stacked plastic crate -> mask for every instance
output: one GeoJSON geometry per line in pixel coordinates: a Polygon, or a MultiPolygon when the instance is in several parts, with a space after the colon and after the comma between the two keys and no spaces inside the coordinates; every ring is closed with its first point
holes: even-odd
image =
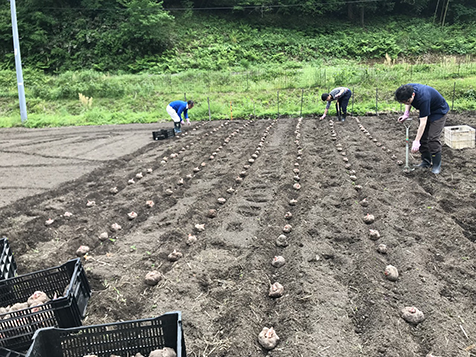
{"type": "Polygon", "coordinates": [[[181,311],[170,312],[158,317],[99,325],[81,326],[91,294],[91,289],[80,258],[73,259],[59,266],[23,275],[16,276],[17,267],[7,239],[3,237],[0,241],[0,273],[0,357],[82,357],[87,355],[108,356],[112,355],[133,356],[139,353],[147,357],[153,350],[172,349],[177,357],[186,357],[186,351],[182,325],[181,311]],[[31,298],[41,294],[44,298],[40,304],[28,303],[31,298]]]}

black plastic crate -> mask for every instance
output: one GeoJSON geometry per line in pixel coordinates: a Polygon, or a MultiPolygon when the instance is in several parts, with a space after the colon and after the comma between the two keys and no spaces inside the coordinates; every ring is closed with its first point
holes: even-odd
{"type": "Polygon", "coordinates": [[[63,265],[31,273],[0,281],[0,306],[4,307],[26,302],[31,295],[37,291],[43,291],[51,300],[42,305],[3,314],[0,314],[0,346],[17,351],[26,351],[32,343],[31,339],[36,330],[47,327],[74,327],[81,326],[81,319],[85,316],[87,304],[91,294],[91,290],[80,259],[79,258],[68,261],[63,265]]]}
{"type": "Polygon", "coordinates": [[[11,278],[15,276],[17,268],[17,266],[13,256],[13,253],[9,246],[8,239],[4,237],[0,239],[0,280],[11,278]]]}
{"type": "Polygon", "coordinates": [[[175,136],[175,132],[173,128],[171,129],[160,129],[162,130],[152,132],[153,140],[161,140],[173,137],[175,136]]]}
{"type": "Polygon", "coordinates": [[[1,347],[0,348],[0,357],[25,357],[25,355],[12,350],[1,347]]]}
{"type": "Polygon", "coordinates": [[[167,313],[155,318],[79,327],[66,329],[54,328],[46,328],[38,330],[34,335],[32,344],[27,353],[26,357],[82,357],[89,354],[101,357],[108,357],[113,354],[123,357],[130,357],[140,353],[147,357],[152,350],[168,347],[173,348],[176,352],[178,357],[186,357],[186,351],[182,326],[181,311],[167,313]]]}

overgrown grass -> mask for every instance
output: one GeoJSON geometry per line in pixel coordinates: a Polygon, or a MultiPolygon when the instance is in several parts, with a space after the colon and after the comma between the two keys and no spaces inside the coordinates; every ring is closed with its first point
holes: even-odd
{"type": "Polygon", "coordinates": [[[377,20],[363,29],[347,23],[330,21],[321,23],[318,27],[281,19],[281,23],[259,19],[239,20],[196,14],[186,20],[187,25],[173,28],[179,41],[174,41],[174,48],[163,53],[127,63],[127,68],[140,74],[128,74],[123,72],[63,71],[56,75],[46,75],[27,66],[23,71],[27,103],[28,121],[21,124],[15,73],[11,70],[0,71],[0,127],[24,125],[30,127],[74,125],[95,125],[125,123],[147,123],[170,120],[164,109],[170,101],[178,99],[194,99],[197,104],[190,112],[192,120],[236,118],[312,115],[321,115],[325,107],[319,96],[337,86],[349,86],[354,94],[348,109],[355,114],[400,111],[401,106],[392,99],[395,89],[402,84],[416,82],[431,85],[441,92],[455,111],[476,110],[476,63],[474,59],[476,39],[475,26],[453,26],[444,28],[422,20],[408,25],[408,19],[377,20]]]}
{"type": "MultiPolygon", "coordinates": [[[[147,123],[169,120],[165,107],[170,101],[178,99],[194,99],[197,104],[190,112],[191,120],[202,120],[211,119],[262,117],[321,115],[325,106],[319,96],[337,86],[348,86],[354,93],[348,109],[357,115],[379,112],[399,112],[402,106],[393,100],[393,94],[396,88],[402,84],[416,82],[434,86],[444,97],[455,111],[476,110],[476,63],[469,57],[446,57],[435,63],[395,63],[388,59],[372,65],[364,65],[354,61],[337,60],[329,63],[298,64],[267,67],[239,68],[235,71],[205,71],[191,70],[178,74],[131,74],[115,75],[88,71],[63,73],[57,76],[50,76],[26,70],[24,76],[27,104],[28,120],[24,125],[28,127],[117,124],[128,123],[147,123]],[[89,98],[91,102],[85,102],[83,98],[89,98]]],[[[18,97],[14,86],[16,74],[12,71],[0,71],[0,127],[9,127],[22,125],[19,113],[18,97]]]]}

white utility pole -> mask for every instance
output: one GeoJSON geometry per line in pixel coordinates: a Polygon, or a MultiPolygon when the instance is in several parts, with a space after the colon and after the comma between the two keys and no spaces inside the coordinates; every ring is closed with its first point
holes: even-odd
{"type": "Polygon", "coordinates": [[[21,120],[23,124],[27,119],[27,113],[26,106],[24,85],[23,80],[21,59],[20,50],[18,31],[17,23],[16,12],[15,0],[10,0],[11,8],[12,27],[14,48],[15,63],[16,69],[17,80],[20,108],[21,120]]]}

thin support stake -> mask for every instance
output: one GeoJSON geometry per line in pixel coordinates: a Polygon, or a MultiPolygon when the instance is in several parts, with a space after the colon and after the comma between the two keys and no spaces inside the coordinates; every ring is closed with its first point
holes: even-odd
{"type": "Polygon", "coordinates": [[[280,114],[279,113],[279,89],[277,92],[277,115],[278,119],[280,114]]]}
{"type": "Polygon", "coordinates": [[[378,117],[378,88],[376,88],[376,114],[378,117]]]}
{"type": "Polygon", "coordinates": [[[303,101],[303,97],[304,89],[302,89],[301,98],[301,102],[300,113],[300,117],[302,117],[302,113],[303,101]]]}
{"type": "Polygon", "coordinates": [[[453,110],[454,104],[455,94],[455,90],[456,82],[454,82],[453,94],[452,103],[451,110],[453,110]]]}
{"type": "Polygon", "coordinates": [[[352,107],[351,111],[351,115],[354,116],[353,108],[354,104],[354,97],[355,93],[354,90],[354,86],[352,89],[352,104],[351,109],[352,107]]]}
{"type": "Polygon", "coordinates": [[[232,101],[230,101],[230,116],[231,120],[233,120],[232,109],[232,101]]]}
{"type": "Polygon", "coordinates": [[[211,116],[210,101],[208,96],[207,98],[208,105],[209,117],[209,121],[211,121],[211,116]]]}

